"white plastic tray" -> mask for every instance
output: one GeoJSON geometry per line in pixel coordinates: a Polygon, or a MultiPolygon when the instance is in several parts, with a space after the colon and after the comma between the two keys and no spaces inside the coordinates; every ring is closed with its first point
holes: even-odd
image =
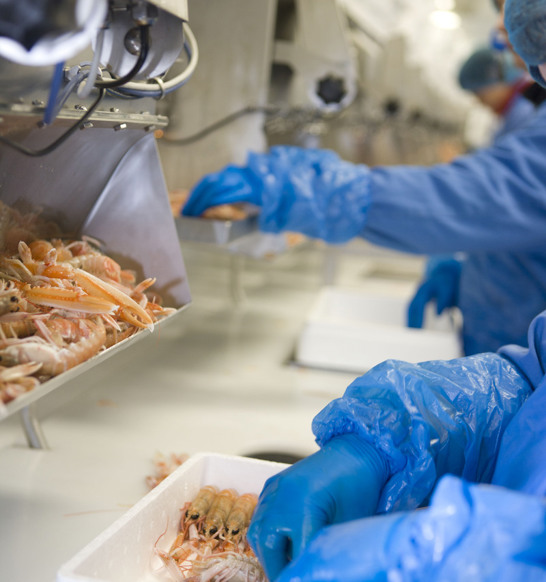
{"type": "Polygon", "coordinates": [[[431,309],[427,310],[424,329],[411,329],[406,327],[407,307],[410,299],[405,297],[387,296],[350,289],[327,287],[322,290],[305,323],[296,345],[295,362],[304,366],[362,373],[387,359],[398,359],[414,363],[434,359],[452,359],[462,356],[456,312],[437,317],[431,309]]]}
{"type": "Polygon", "coordinates": [[[287,465],[242,457],[205,453],[193,456],[183,464],[114,523],[59,569],[56,582],[173,582],[171,578],[162,566],[161,560],[155,555],[154,547],[167,550],[175,538],[179,523],[181,506],[186,502],[194,498],[200,488],[205,485],[215,485],[221,488],[233,488],[241,494],[249,492],[259,494],[267,478],[284,469],[287,465]]]}

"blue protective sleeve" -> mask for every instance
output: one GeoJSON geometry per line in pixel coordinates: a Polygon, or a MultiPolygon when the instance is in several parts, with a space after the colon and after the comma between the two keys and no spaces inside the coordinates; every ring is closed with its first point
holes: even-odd
{"type": "Polygon", "coordinates": [[[542,105],[532,124],[500,140],[496,145],[459,158],[449,164],[440,164],[429,168],[405,166],[371,169],[370,186],[371,202],[361,236],[376,244],[402,251],[426,254],[474,251],[529,251],[546,246],[546,165],[544,155],[546,148],[546,105],[542,105]]]}
{"type": "Polygon", "coordinates": [[[529,330],[528,338],[529,348],[525,349],[517,346],[506,346],[498,352],[513,363],[533,387],[534,391],[523,407],[518,412],[506,430],[500,447],[498,459],[492,481],[493,483],[532,494],[546,496],[546,379],[544,374],[546,361],[546,311],[535,318],[529,330]]]}
{"type": "Polygon", "coordinates": [[[333,152],[326,150],[316,150],[285,146],[272,147],[268,154],[249,154],[247,168],[261,184],[261,198],[260,229],[265,232],[293,231],[331,243],[343,243],[357,236],[362,231],[370,201],[369,186],[370,171],[368,167],[349,163],[342,160],[333,152]]]}
{"type": "Polygon", "coordinates": [[[528,331],[528,348],[512,345],[501,348],[498,353],[511,362],[533,387],[535,389],[543,382],[546,369],[546,311],[537,316],[532,322],[528,331]]]}
{"type": "MultiPolygon", "coordinates": [[[[419,580],[423,582],[467,582],[471,580],[483,582],[542,581],[546,576],[546,499],[510,491],[504,488],[470,484],[448,475],[440,481],[434,493],[430,508],[422,512],[417,512],[405,523],[400,523],[398,531],[392,531],[389,540],[393,554],[397,554],[405,574],[402,580],[419,580]]],[[[392,570],[396,569],[396,564],[391,562],[392,570]]]]}
{"type": "Polygon", "coordinates": [[[183,210],[184,215],[200,215],[208,206],[245,201],[261,206],[260,227],[264,232],[294,231],[332,243],[343,243],[360,235],[373,243],[406,252],[432,254],[471,251],[529,251],[546,245],[546,166],[543,155],[546,148],[546,105],[542,105],[533,122],[528,126],[501,139],[495,146],[458,158],[453,163],[426,167],[403,166],[371,168],[343,161],[333,151],[285,146],[272,147],[268,154],[251,153],[244,168],[231,166],[206,177],[196,186],[183,210]]]}
{"type": "Polygon", "coordinates": [[[470,481],[489,482],[493,474],[499,446],[504,430],[530,394],[532,387],[527,377],[506,358],[490,353],[448,361],[433,361],[416,364],[389,360],[375,367],[350,385],[343,396],[331,402],[313,420],[313,431],[320,447],[335,435],[356,433],[382,451],[389,464],[391,475],[384,488],[377,508],[378,512],[414,508],[426,501],[439,477],[446,473],[456,474],[470,481]]]}
{"type": "Polygon", "coordinates": [[[376,581],[425,582],[543,582],[546,578],[546,499],[496,487],[470,484],[452,476],[446,476],[440,482],[433,496],[430,507],[421,511],[402,512],[351,521],[323,528],[300,556],[282,572],[277,582],[336,582],[341,579],[347,582],[376,581]]]}

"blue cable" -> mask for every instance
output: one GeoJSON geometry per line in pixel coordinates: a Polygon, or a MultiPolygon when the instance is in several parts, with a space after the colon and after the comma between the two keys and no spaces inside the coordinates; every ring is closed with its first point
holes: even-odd
{"type": "Polygon", "coordinates": [[[43,123],[47,125],[51,124],[54,120],[56,116],[55,108],[57,98],[61,85],[64,73],[64,62],[59,62],[55,67],[50,89],[48,101],[44,114],[43,123]]]}

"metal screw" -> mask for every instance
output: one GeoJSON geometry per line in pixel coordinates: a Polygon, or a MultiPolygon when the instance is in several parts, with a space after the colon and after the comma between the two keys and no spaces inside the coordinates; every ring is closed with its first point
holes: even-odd
{"type": "Polygon", "coordinates": [[[44,101],[37,99],[36,99],[32,101],[32,105],[35,106],[40,107],[44,105],[44,101]]]}
{"type": "Polygon", "coordinates": [[[119,113],[119,108],[115,107],[111,107],[110,110],[110,112],[115,113],[119,113]]]}
{"type": "Polygon", "coordinates": [[[126,123],[121,123],[116,126],[114,126],[114,130],[117,131],[123,130],[128,128],[126,123]]]}
{"type": "Polygon", "coordinates": [[[93,127],[95,125],[92,122],[88,121],[87,121],[83,123],[81,128],[84,129],[88,129],[93,127]]]}
{"type": "Polygon", "coordinates": [[[87,111],[87,107],[83,105],[79,104],[77,104],[73,107],[77,110],[83,111],[85,112],[87,111]]]}
{"type": "Polygon", "coordinates": [[[124,40],[124,46],[127,51],[131,54],[136,56],[140,53],[141,49],[140,36],[140,32],[138,28],[133,28],[126,33],[124,40]]]}

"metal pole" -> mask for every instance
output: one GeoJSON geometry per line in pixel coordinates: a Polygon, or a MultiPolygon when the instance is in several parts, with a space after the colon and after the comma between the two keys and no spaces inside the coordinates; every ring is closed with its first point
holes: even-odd
{"type": "Polygon", "coordinates": [[[229,283],[231,297],[235,307],[240,306],[246,300],[246,296],[242,282],[242,275],[244,271],[245,257],[240,255],[232,255],[230,258],[229,283]]]}
{"type": "Polygon", "coordinates": [[[29,405],[20,410],[20,416],[27,441],[30,448],[39,449],[49,449],[49,447],[46,440],[39,421],[35,415],[33,405],[29,405]]]}

